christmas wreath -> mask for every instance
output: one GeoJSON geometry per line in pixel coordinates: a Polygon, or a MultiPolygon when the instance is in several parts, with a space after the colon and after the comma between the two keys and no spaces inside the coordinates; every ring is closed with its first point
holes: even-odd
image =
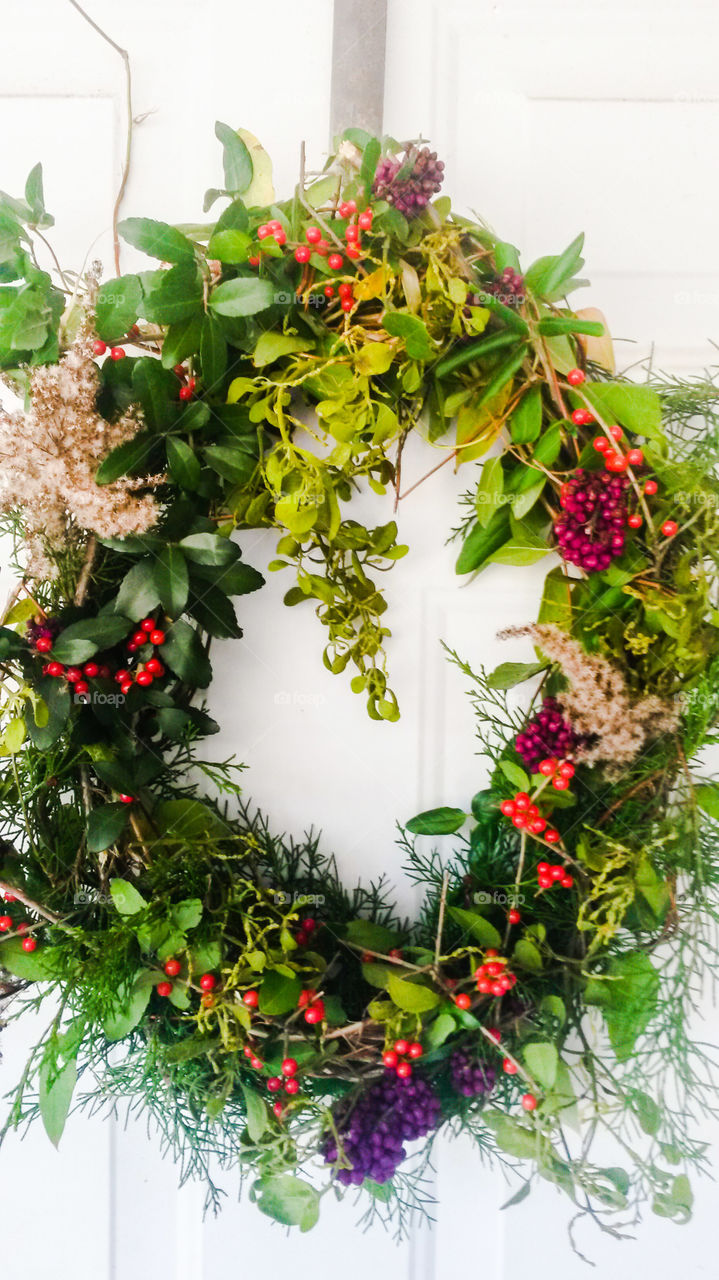
{"type": "Polygon", "coordinates": [[[204,1176],[216,1201],[212,1169],[240,1168],[261,1211],[305,1231],[317,1220],[321,1195],[361,1187],[372,1213],[400,1221],[425,1202],[421,1176],[439,1128],[472,1135],[482,1151],[528,1171],[517,1200],[541,1177],[558,1185],[584,1214],[618,1234],[648,1200],[656,1213],[685,1222],[693,1204],[687,1171],[706,1160],[692,1116],[716,1109],[710,1051],[692,1041],[687,1020],[716,959],[704,941],[717,919],[719,790],[696,762],[718,723],[717,497],[718,395],[713,383],[613,377],[612,345],[601,318],[568,307],[582,267],[582,238],[523,269],[516,249],[439,197],[444,167],[429,147],[347,130],[322,173],[302,172],[293,197],[275,202],[268,157],[253,136],[218,122],[225,185],[205,198],[223,212],[199,226],[128,217],[118,235],[156,263],[110,280],[41,263],[50,227],[38,165],[20,198],[0,196],[0,367],[13,398],[0,417],[2,527],[14,535],[19,583],[3,615],[0,806],[0,961],[8,1019],[48,1002],[51,1018],[10,1101],[6,1131],[39,1115],[56,1144],[71,1108],[144,1108],[183,1177],[204,1176]],[[477,674],[452,653],[471,685],[489,780],[464,810],[446,806],[417,815],[400,832],[410,874],[427,892],[419,920],[400,921],[382,883],[347,891],[314,835],[288,841],[245,804],[233,762],[210,763],[196,744],[218,728],[195,696],[211,683],[210,641],[241,635],[232,599],[262,587],[263,576],[241,556],[242,530],[267,527],[280,533],[270,571],[295,572],[285,603],[312,603],[327,636],[322,661],[334,673],[351,666],[372,718],[393,722],[400,712],[387,675],[385,601],[375,578],[405,553],[393,519],[372,529],[348,515],[355,492],[402,495],[402,448],[412,432],[425,439],[428,458],[472,473],[457,531],[459,575],[551,558],[538,621],[520,630],[526,658],[477,674]],[[621,1148],[622,1161],[607,1167],[593,1156],[592,1137],[604,1132],[621,1148]],[[426,837],[457,835],[454,853],[431,851],[426,837]]]}

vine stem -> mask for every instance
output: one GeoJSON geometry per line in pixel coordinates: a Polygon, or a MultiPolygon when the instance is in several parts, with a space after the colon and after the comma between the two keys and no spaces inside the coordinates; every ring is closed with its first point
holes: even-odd
{"type": "Polygon", "coordinates": [[[132,77],[129,53],[122,47],[101,27],[94,20],[76,0],[69,0],[70,4],[95,31],[98,35],[116,51],[123,61],[125,80],[126,132],[125,152],[120,182],[113,208],[112,221],[114,261],[116,273],[120,276],[120,246],[118,230],[119,212],[125,192],[129,175],[131,159],[133,117],[132,110],[132,77]]]}

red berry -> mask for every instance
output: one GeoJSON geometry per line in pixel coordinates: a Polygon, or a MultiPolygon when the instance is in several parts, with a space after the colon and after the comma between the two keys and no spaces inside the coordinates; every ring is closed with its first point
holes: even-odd
{"type": "Polygon", "coordinates": [[[276,1093],[282,1089],[283,1081],[278,1077],[272,1077],[267,1080],[267,1088],[269,1092],[276,1093]]]}
{"type": "Polygon", "coordinates": [[[345,239],[349,242],[358,241],[360,238],[360,228],[355,224],[350,224],[345,230],[345,239]]]}
{"type": "Polygon", "coordinates": [[[94,355],[101,355],[105,353],[107,349],[107,346],[105,342],[99,339],[93,340],[92,348],[94,355]]]}
{"type": "Polygon", "coordinates": [[[312,225],[306,229],[305,234],[307,241],[311,244],[316,244],[322,239],[322,233],[319,227],[312,225]]]}
{"type": "Polygon", "coordinates": [[[32,937],[24,938],[21,945],[24,952],[32,952],[36,949],[37,945],[36,939],[32,937]]]}
{"type": "Polygon", "coordinates": [[[658,483],[654,480],[646,480],[644,487],[644,491],[646,495],[652,496],[656,494],[658,490],[658,483]]]}
{"type": "Polygon", "coordinates": [[[132,688],[132,680],[127,681],[123,681],[120,685],[120,689],[122,694],[126,696],[132,688]]]}
{"type": "Polygon", "coordinates": [[[492,984],[489,980],[482,978],[477,984],[477,991],[481,994],[489,994],[492,988],[492,984]]]}
{"type": "Polygon", "coordinates": [[[281,1119],[283,1114],[284,1109],[283,1105],[281,1101],[276,1101],[273,1105],[272,1109],[275,1116],[279,1119],[281,1119]]]}
{"type": "Polygon", "coordinates": [[[0,916],[0,932],[5,932],[12,928],[13,921],[11,916],[7,915],[2,915],[4,916],[0,916]]]}
{"type": "Polygon", "coordinates": [[[553,788],[559,791],[567,790],[569,788],[570,782],[569,778],[565,776],[558,776],[553,779],[552,784],[553,788]]]}
{"type": "Polygon", "coordinates": [[[401,948],[395,947],[389,950],[387,954],[389,958],[396,959],[403,959],[403,952],[401,948]]]}
{"type": "Polygon", "coordinates": [[[519,911],[513,908],[508,912],[508,920],[511,925],[518,924],[521,920],[521,915],[519,911]]]}
{"type": "Polygon", "coordinates": [[[545,833],[544,837],[547,842],[552,843],[557,843],[560,839],[560,833],[556,829],[550,828],[545,833]]]}
{"type": "Polygon", "coordinates": [[[486,972],[492,977],[496,977],[502,973],[502,965],[497,962],[491,962],[485,966],[486,972]]]}
{"type": "Polygon", "coordinates": [[[316,995],[315,989],[305,989],[300,994],[298,1001],[298,1008],[305,1008],[316,995]]]}
{"type": "Polygon", "coordinates": [[[136,684],[142,687],[149,687],[153,682],[153,675],[149,671],[145,670],[138,673],[136,677],[136,684]]]}
{"type": "Polygon", "coordinates": [[[288,1095],[294,1095],[298,1093],[300,1089],[300,1084],[298,1080],[293,1078],[291,1078],[285,1081],[285,1090],[288,1095]]]}
{"type": "Polygon", "coordinates": [[[17,901],[17,896],[9,892],[4,892],[4,898],[5,902],[9,903],[13,903],[17,901]]]}
{"type": "Polygon", "coordinates": [[[95,662],[89,662],[84,665],[84,673],[89,679],[98,676],[100,668],[95,662]]]}
{"type": "Polygon", "coordinates": [[[508,799],[501,802],[500,806],[500,810],[506,817],[512,817],[515,813],[515,804],[513,800],[508,799]]]}
{"type": "Polygon", "coordinates": [[[412,1065],[408,1062],[400,1062],[396,1069],[396,1073],[399,1078],[406,1079],[412,1075],[412,1065]]]}
{"type": "Polygon", "coordinates": [[[537,872],[540,876],[548,873],[550,868],[548,863],[544,861],[537,863],[537,872]]]}
{"type": "Polygon", "coordinates": [[[325,239],[321,239],[315,246],[315,252],[320,256],[327,257],[329,250],[329,244],[325,239]]]}
{"type": "Polygon", "coordinates": [[[492,984],[491,990],[492,994],[496,997],[501,997],[505,993],[506,987],[503,981],[497,981],[492,984]]]}
{"type": "Polygon", "coordinates": [[[567,380],[570,385],[575,387],[580,385],[585,381],[586,375],[581,369],[575,367],[568,372],[567,376],[567,380]]]}
{"type": "Polygon", "coordinates": [[[559,882],[561,886],[568,889],[572,887],[574,882],[572,875],[566,872],[559,882]]]}
{"type": "Polygon", "coordinates": [[[148,643],[148,637],[147,633],[141,630],[137,630],[131,637],[131,642],[138,647],[140,647],[148,643]]]}
{"type": "Polygon", "coordinates": [[[53,646],[53,640],[49,637],[42,636],[36,640],[35,646],[36,650],[41,653],[47,653],[51,651],[53,646]]]}
{"type": "Polygon", "coordinates": [[[409,1057],[413,1059],[417,1059],[423,1056],[424,1050],[420,1042],[412,1042],[409,1046],[409,1057]]]}
{"type": "Polygon", "coordinates": [[[201,998],[201,1005],[206,1008],[210,1008],[214,1007],[215,1002],[215,998],[213,994],[208,992],[203,994],[201,998]]]}
{"type": "Polygon", "coordinates": [[[152,644],[156,646],[160,646],[165,643],[166,636],[164,631],[160,630],[154,630],[149,634],[149,639],[152,644]]]}
{"type": "Polygon", "coordinates": [[[154,677],[159,677],[164,675],[164,667],[156,658],[152,658],[145,663],[145,671],[150,673],[154,677]]]}
{"type": "Polygon", "coordinates": [[[278,228],[273,231],[272,235],[277,245],[281,246],[285,243],[287,238],[286,233],[283,228],[278,228]]]}
{"type": "Polygon", "coordinates": [[[605,466],[608,471],[616,473],[626,471],[628,465],[626,456],[613,451],[610,451],[605,454],[605,466]]]}
{"type": "Polygon", "coordinates": [[[466,993],[460,993],[453,999],[457,1007],[463,1010],[468,1010],[471,1006],[471,997],[466,993]]]}
{"type": "Polygon", "coordinates": [[[328,266],[333,270],[341,270],[343,263],[343,259],[341,254],[337,253],[333,253],[328,256],[328,266]]]}
{"type": "Polygon", "coordinates": [[[394,1048],[397,1053],[403,1056],[407,1054],[410,1046],[408,1041],[405,1039],[400,1039],[395,1042],[394,1048]]]}
{"type": "Polygon", "coordinates": [[[188,385],[180,388],[179,393],[179,399],[183,401],[189,401],[193,396],[193,392],[192,388],[188,385]]]}
{"type": "Polygon", "coordinates": [[[516,1074],[518,1070],[516,1063],[511,1058],[504,1058],[502,1066],[505,1073],[511,1075],[516,1074]]]}
{"type": "Polygon", "coordinates": [[[666,520],[661,527],[661,532],[668,537],[673,537],[678,532],[679,526],[674,520],[666,520]]]}
{"type": "Polygon", "coordinates": [[[399,1060],[397,1053],[393,1050],[386,1050],[382,1056],[382,1060],[385,1066],[390,1069],[394,1069],[397,1067],[399,1060]]]}
{"type": "Polygon", "coordinates": [[[98,674],[100,678],[105,679],[109,679],[112,673],[109,665],[105,664],[100,664],[98,674]]]}
{"type": "Polygon", "coordinates": [[[523,814],[518,814],[512,818],[512,822],[515,827],[520,830],[525,828],[528,826],[529,820],[528,816],[523,814]]]}
{"type": "Polygon", "coordinates": [[[121,684],[132,678],[130,670],[125,669],[119,669],[115,674],[114,678],[117,683],[121,684]]]}
{"type": "Polygon", "coordinates": [[[317,923],[315,919],[311,917],[308,917],[301,921],[301,927],[304,932],[310,934],[314,932],[317,927],[317,923]]]}
{"type": "Polygon", "coordinates": [[[294,254],[295,259],[298,263],[303,264],[309,262],[312,250],[309,245],[300,245],[295,249],[294,254]]]}
{"type": "Polygon", "coordinates": [[[144,632],[150,633],[155,629],[156,625],[155,621],[152,617],[147,617],[141,622],[140,626],[140,630],[144,632]]]}
{"type": "Polygon", "coordinates": [[[613,425],[609,427],[609,432],[612,437],[615,441],[621,441],[623,434],[623,429],[618,425],[613,425]]]}
{"type": "Polygon", "coordinates": [[[550,869],[549,875],[551,880],[556,882],[561,880],[564,874],[564,868],[560,865],[553,865],[550,869]]]}
{"type": "Polygon", "coordinates": [[[544,876],[540,875],[538,877],[538,885],[539,889],[547,889],[552,886],[553,882],[549,875],[544,876]]]}
{"type": "Polygon", "coordinates": [[[343,298],[341,301],[341,308],[345,313],[349,313],[353,309],[354,305],[353,299],[349,298],[343,298]]]}
{"type": "Polygon", "coordinates": [[[133,639],[126,646],[128,652],[132,653],[136,652],[139,646],[133,639]]]}
{"type": "Polygon", "coordinates": [[[83,696],[89,692],[89,686],[87,682],[83,680],[75,682],[74,689],[75,693],[79,696],[83,696]]]}
{"type": "Polygon", "coordinates": [[[499,1043],[501,1040],[501,1032],[496,1028],[487,1028],[486,1031],[487,1036],[492,1039],[495,1043],[499,1043]]]}
{"type": "Polygon", "coordinates": [[[283,1075],[289,1077],[295,1075],[298,1069],[298,1064],[295,1059],[288,1057],[283,1060],[281,1066],[281,1071],[283,1075]]]}
{"type": "Polygon", "coordinates": [[[332,298],[335,294],[335,290],[332,285],[328,285],[323,288],[324,296],[328,298],[332,298]]]}
{"type": "Polygon", "coordinates": [[[597,436],[592,442],[593,446],[595,450],[604,453],[610,449],[610,441],[604,436],[597,436]]]}
{"type": "Polygon", "coordinates": [[[538,770],[543,776],[550,777],[553,775],[557,767],[557,761],[553,758],[548,758],[541,761],[538,766],[538,770]]]}
{"type": "Polygon", "coordinates": [[[164,971],[168,976],[173,977],[177,976],[181,970],[181,964],[176,958],[169,958],[164,965],[164,971]]]}
{"type": "Polygon", "coordinates": [[[486,948],[485,953],[486,958],[496,958],[500,952],[495,948],[486,948]]]}
{"type": "Polygon", "coordinates": [[[638,466],[642,464],[644,459],[643,453],[641,449],[635,448],[629,450],[626,456],[628,464],[632,466],[638,466]]]}
{"type": "Polygon", "coordinates": [[[212,991],[216,986],[216,978],[213,974],[207,973],[201,976],[199,984],[201,989],[206,992],[212,991]]]}
{"type": "Polygon", "coordinates": [[[267,224],[261,224],[258,228],[256,234],[258,239],[263,239],[267,237],[272,234],[271,227],[267,224]]]}
{"type": "Polygon", "coordinates": [[[517,810],[528,809],[530,802],[530,796],[525,792],[517,792],[514,797],[514,802],[517,810]]]}
{"type": "Polygon", "coordinates": [[[340,217],[345,218],[350,217],[353,211],[351,207],[350,202],[344,201],[339,204],[338,210],[340,217]]]}
{"type": "Polygon", "coordinates": [[[640,528],[643,523],[643,517],[636,513],[628,516],[627,522],[629,527],[636,529],[640,528]]]}
{"type": "Polygon", "coordinates": [[[358,216],[358,226],[363,230],[370,230],[372,226],[373,215],[371,210],[365,210],[358,216]]]}
{"type": "MultiPolygon", "coordinates": [[[[257,1070],[261,1070],[264,1064],[258,1057],[253,1055],[250,1059],[250,1064],[253,1069],[257,1070]]],[[[214,999],[211,996],[210,999],[214,999]]]]}
{"type": "Polygon", "coordinates": [[[169,997],[173,989],[172,983],[168,982],[160,982],[156,988],[158,995],[162,997],[169,997]]]}
{"type": "Polygon", "coordinates": [[[349,243],[346,248],[346,255],[352,260],[358,260],[361,256],[361,247],[357,244],[349,243]]]}
{"type": "Polygon", "coordinates": [[[255,990],[249,990],[243,994],[242,1000],[246,1007],[251,1008],[256,1008],[259,1003],[259,993],[255,990]]]}
{"type": "Polygon", "coordinates": [[[566,779],[571,779],[575,774],[575,765],[570,761],[562,761],[559,766],[558,771],[560,776],[566,779]]]}
{"type": "Polygon", "coordinates": [[[576,425],[587,425],[594,421],[593,415],[587,410],[581,408],[573,411],[571,415],[572,422],[576,425]]]}
{"type": "Polygon", "coordinates": [[[185,366],[181,363],[177,363],[173,368],[173,372],[180,378],[184,379],[186,372],[185,366]]]}
{"type": "Polygon", "coordinates": [[[528,1093],[523,1096],[521,1102],[523,1108],[527,1111],[533,1111],[537,1108],[538,1104],[537,1098],[532,1093],[528,1093]]]}
{"type": "Polygon", "coordinates": [[[131,795],[127,794],[119,794],[119,801],[125,804],[131,804],[135,802],[135,797],[131,795]]]}
{"type": "Polygon", "coordinates": [[[64,672],[65,669],[62,663],[56,662],[52,662],[48,664],[47,671],[48,675],[55,677],[61,676],[64,672]]]}
{"type": "Polygon", "coordinates": [[[126,354],[124,348],[117,346],[113,346],[110,351],[110,356],[113,361],[118,361],[124,358],[126,354]]]}
{"type": "Polygon", "coordinates": [[[248,261],[249,265],[255,266],[259,265],[261,260],[259,256],[252,256],[248,257],[248,261]]]}
{"type": "Polygon", "coordinates": [[[546,819],[541,818],[536,818],[528,823],[527,829],[531,834],[538,835],[543,833],[547,825],[546,819]]]}
{"type": "Polygon", "coordinates": [[[305,1020],[308,1024],[313,1025],[321,1022],[324,1017],[324,1006],[323,1002],[319,1001],[307,1008],[305,1015],[305,1020]]]}
{"type": "Polygon", "coordinates": [[[308,935],[302,930],[297,930],[294,935],[294,939],[298,946],[306,946],[309,939],[308,935]]]}
{"type": "Polygon", "coordinates": [[[353,285],[347,281],[339,283],[337,290],[340,297],[352,297],[353,293],[353,285]]]}

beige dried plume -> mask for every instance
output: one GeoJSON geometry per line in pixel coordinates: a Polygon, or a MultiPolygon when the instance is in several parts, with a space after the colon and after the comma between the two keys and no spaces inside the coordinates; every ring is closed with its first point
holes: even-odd
{"type": "Polygon", "coordinates": [[[679,707],[654,695],[638,699],[630,693],[618,668],[602,657],[587,654],[579,643],[564,631],[553,625],[535,624],[523,627],[511,628],[500,633],[500,637],[529,636],[545,655],[560,666],[570,686],[556,695],[556,699],[578,735],[589,739],[587,747],[579,747],[575,755],[587,764],[606,762],[616,766],[625,765],[636,757],[648,741],[676,729],[679,716],[679,707]]]}
{"type": "Polygon", "coordinates": [[[162,476],[123,478],[99,487],[94,479],[97,468],[110,451],[134,437],[142,425],[141,413],[133,408],[111,424],[95,410],[100,374],[92,357],[90,317],[58,364],[35,368],[30,375],[30,404],[26,412],[6,413],[0,409],[0,511],[21,510],[28,553],[27,576],[42,580],[56,575],[52,552],[60,551],[87,531],[104,538],[146,533],[156,522],[161,510],[154,496],[146,491],[162,481],[162,476]]]}

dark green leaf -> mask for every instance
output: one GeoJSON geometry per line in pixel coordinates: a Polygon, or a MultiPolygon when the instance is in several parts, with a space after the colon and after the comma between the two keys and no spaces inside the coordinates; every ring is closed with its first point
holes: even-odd
{"type": "Polygon", "coordinates": [[[163,367],[159,360],[149,357],[142,357],[136,361],[133,371],[133,386],[141,403],[148,426],[155,431],[165,431],[174,420],[177,402],[178,382],[176,375],[163,367]]]}
{"type": "Polygon", "coordinates": [[[187,260],[167,271],[155,273],[151,289],[146,293],[141,312],[148,321],[161,324],[173,325],[197,315],[202,305],[202,279],[195,262],[187,260]]]}
{"type": "Polygon", "coordinates": [[[275,970],[268,970],[263,978],[259,995],[259,1006],[260,1012],[267,1016],[276,1016],[286,1014],[296,1009],[302,986],[300,979],[296,977],[290,977],[275,970]]]}
{"type": "Polygon", "coordinates": [[[450,918],[484,947],[501,947],[501,937],[496,928],[479,913],[462,908],[451,906],[446,909],[450,918]]]}
{"type": "Polygon", "coordinates": [[[117,841],[126,827],[128,815],[127,806],[121,802],[105,804],[91,810],[87,818],[86,827],[86,839],[88,853],[99,853],[107,849],[117,841]]]}
{"type": "Polygon", "coordinates": [[[188,536],[180,541],[179,545],[187,558],[200,564],[209,565],[223,565],[232,563],[239,558],[239,548],[227,538],[213,533],[201,533],[188,536]]]}
{"type": "Polygon", "coordinates": [[[241,317],[253,315],[270,307],[275,300],[276,287],[272,281],[255,277],[240,277],[218,285],[210,294],[209,305],[216,314],[229,317],[241,317]]]}
{"type": "Polygon", "coordinates": [[[507,690],[527,680],[546,669],[546,663],[513,663],[509,662],[500,664],[488,677],[487,683],[490,688],[501,690],[507,690]]]}
{"type": "Polygon", "coordinates": [[[194,248],[191,242],[175,228],[163,222],[145,218],[128,218],[119,223],[118,230],[121,236],[130,244],[151,256],[165,261],[178,263],[188,259],[194,259],[194,248]]]}
{"type": "Polygon", "coordinates": [[[473,527],[463,545],[456,563],[456,573],[461,574],[472,572],[481,568],[489,559],[510,537],[509,506],[502,506],[494,513],[487,527],[483,529],[478,523],[473,527]]]}
{"type": "Polygon", "coordinates": [[[140,471],[148,471],[151,453],[155,440],[149,432],[141,432],[132,439],[118,446],[110,452],[100,465],[95,476],[96,482],[101,485],[111,483],[123,476],[140,471]]]}
{"type": "Polygon", "coordinates": [[[240,195],[247,190],[252,181],[254,169],[250,154],[245,144],[236,131],[222,121],[216,121],[215,126],[215,135],[223,146],[223,165],[226,191],[230,194],[240,195]]]}
{"type": "Polygon", "coordinates": [[[127,275],[104,282],[98,290],[96,309],[96,326],[99,337],[109,342],[119,339],[125,335],[138,318],[142,300],[142,289],[139,277],[135,275],[127,275]]]}
{"type": "Polygon", "coordinates": [[[186,560],[181,550],[173,545],[166,545],[158,553],[154,560],[152,569],[155,588],[164,611],[172,618],[177,618],[184,610],[187,601],[189,589],[189,578],[186,560]]]}
{"type": "Polygon", "coordinates": [[[160,603],[160,599],[155,581],[153,567],[155,558],[147,558],[140,561],[130,569],[123,580],[115,602],[115,611],[134,621],[140,621],[160,603]]]}
{"type": "Polygon", "coordinates": [[[162,648],[162,659],[184,682],[192,686],[203,688],[209,684],[211,677],[211,666],[196,630],[183,620],[174,621],[167,631],[165,643],[162,648]]]}
{"type": "Polygon", "coordinates": [[[410,358],[417,360],[431,359],[435,353],[426,325],[419,317],[404,312],[396,311],[394,312],[385,312],[382,323],[385,330],[390,335],[400,337],[404,342],[407,353],[410,358]]]}
{"type": "Polygon", "coordinates": [[[460,809],[444,806],[420,813],[406,823],[406,829],[415,834],[450,834],[458,831],[465,821],[467,816],[466,812],[460,809]]]}
{"type": "Polygon", "coordinates": [[[185,440],[169,435],[166,441],[167,460],[172,479],[181,487],[189,491],[196,491],[201,475],[201,467],[199,461],[190,445],[185,440]]]}
{"type": "Polygon", "coordinates": [[[198,351],[200,344],[202,317],[200,312],[196,311],[186,319],[170,326],[165,336],[162,348],[161,362],[164,368],[170,370],[198,351]]]}
{"type": "Polygon", "coordinates": [[[513,442],[517,444],[532,443],[538,438],[541,430],[542,414],[542,399],[540,387],[534,387],[522,399],[518,407],[512,415],[510,421],[510,432],[513,442]]]}
{"type": "Polygon", "coordinates": [[[203,317],[200,344],[200,354],[204,384],[208,393],[217,391],[224,377],[227,363],[227,344],[219,324],[209,315],[203,317]]]}
{"type": "Polygon", "coordinates": [[[128,634],[131,627],[129,619],[113,614],[107,614],[72,624],[61,632],[53,647],[53,659],[68,664],[73,664],[86,661],[99,651],[113,646],[128,634]]]}

